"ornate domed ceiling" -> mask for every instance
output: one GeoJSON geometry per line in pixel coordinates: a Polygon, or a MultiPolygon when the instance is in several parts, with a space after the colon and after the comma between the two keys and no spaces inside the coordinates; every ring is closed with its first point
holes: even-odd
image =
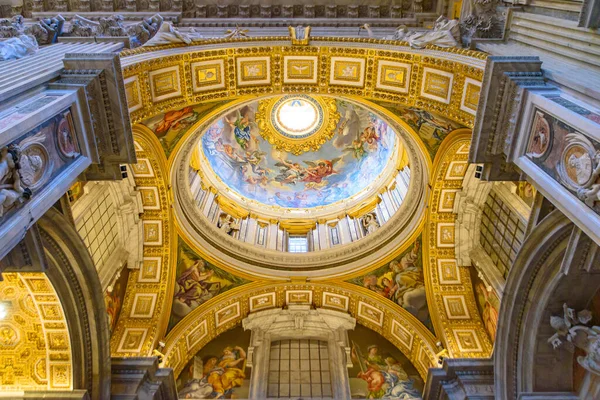
{"type": "Polygon", "coordinates": [[[243,198],[270,206],[275,205],[285,208],[314,208],[360,197],[366,191],[372,190],[384,176],[390,163],[395,164],[398,157],[399,147],[396,134],[387,123],[374,114],[358,105],[342,100],[317,96],[301,95],[286,95],[253,102],[242,106],[223,115],[206,130],[199,144],[204,175],[213,175],[230,190],[243,198]]]}

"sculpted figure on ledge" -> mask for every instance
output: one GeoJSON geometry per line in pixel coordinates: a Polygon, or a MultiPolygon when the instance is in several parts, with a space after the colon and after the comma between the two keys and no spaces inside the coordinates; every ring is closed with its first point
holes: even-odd
{"type": "Polygon", "coordinates": [[[376,231],[380,226],[379,222],[377,221],[377,217],[375,213],[373,212],[365,215],[362,220],[362,224],[366,232],[366,234],[370,234],[376,231]]]}
{"type": "Polygon", "coordinates": [[[20,148],[14,144],[0,149],[0,218],[9,209],[17,203],[21,203],[30,198],[32,194],[31,190],[22,184],[20,171],[21,167],[20,163],[21,153],[20,148]]]}
{"type": "MultiPolygon", "coordinates": [[[[404,25],[399,26],[393,35],[382,37],[386,40],[395,40],[408,42],[411,47],[419,49],[431,45],[435,45],[441,47],[457,47],[460,39],[460,28],[458,20],[451,20],[441,15],[436,21],[432,30],[416,31],[410,30],[404,25]]],[[[369,37],[374,37],[372,30],[368,24],[364,24],[361,28],[367,30],[369,37]]]]}
{"type": "Polygon", "coordinates": [[[123,22],[125,18],[121,15],[116,15],[105,18],[100,18],[98,22],[86,18],[76,14],[71,21],[71,25],[70,30],[64,36],[83,37],[101,36],[116,37],[126,36],[131,37],[132,47],[136,47],[142,45],[147,42],[158,33],[163,23],[163,19],[158,13],[152,17],[145,19],[138,23],[133,25],[125,25],[123,22]]]}
{"type": "Polygon", "coordinates": [[[600,375],[600,326],[585,326],[592,320],[592,313],[588,310],[584,310],[576,312],[565,303],[563,306],[563,316],[552,316],[550,319],[550,324],[557,332],[547,341],[556,349],[565,344],[566,349],[573,352],[576,347],[584,351],[586,355],[577,357],[577,362],[584,368],[593,374],[600,375]]]}

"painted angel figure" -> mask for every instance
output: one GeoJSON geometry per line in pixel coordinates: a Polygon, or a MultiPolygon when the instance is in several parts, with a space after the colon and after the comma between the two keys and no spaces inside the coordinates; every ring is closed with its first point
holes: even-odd
{"type": "Polygon", "coordinates": [[[295,184],[303,180],[307,173],[305,168],[298,163],[284,160],[281,161],[276,163],[275,162],[275,166],[280,167],[280,173],[275,177],[275,181],[288,184],[295,184]]]}
{"type": "Polygon", "coordinates": [[[356,139],[358,140],[353,140],[351,145],[346,147],[343,151],[346,152],[352,152],[353,156],[358,160],[360,160],[367,156],[367,153],[364,147],[364,142],[361,142],[363,141],[356,139]]]}
{"type": "Polygon", "coordinates": [[[251,125],[252,123],[249,110],[246,110],[243,116],[238,109],[236,120],[231,120],[226,118],[225,120],[232,128],[234,132],[235,139],[242,149],[246,150],[252,138],[251,133],[251,125]]]}
{"type": "Polygon", "coordinates": [[[336,163],[340,161],[341,158],[337,158],[330,160],[308,161],[303,161],[310,167],[306,169],[306,174],[303,179],[304,182],[309,182],[320,183],[326,177],[336,173],[336,172],[333,168],[336,163]]]}

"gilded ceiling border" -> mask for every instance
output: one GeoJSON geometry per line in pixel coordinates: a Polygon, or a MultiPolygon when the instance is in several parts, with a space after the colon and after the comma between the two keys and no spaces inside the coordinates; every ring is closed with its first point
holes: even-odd
{"type": "Polygon", "coordinates": [[[271,38],[253,38],[242,42],[244,46],[232,47],[238,41],[215,41],[215,46],[165,47],[168,51],[154,50],[155,54],[142,49],[139,57],[126,57],[135,53],[127,53],[123,60],[126,91],[132,123],[136,123],[160,113],[205,102],[245,96],[264,96],[294,93],[353,96],[376,101],[385,101],[439,113],[467,127],[473,126],[485,63],[483,53],[459,49],[434,49],[416,50],[396,45],[384,48],[373,46],[387,41],[331,40],[311,46],[292,46],[283,41],[273,42],[271,38]],[[293,67],[308,66],[311,73],[305,76],[294,72],[293,67]]]}
{"type": "Polygon", "coordinates": [[[460,129],[450,134],[443,143],[436,156],[432,173],[432,189],[428,202],[428,213],[424,232],[423,261],[428,306],[437,336],[443,339],[451,358],[486,358],[491,356],[493,345],[484,328],[475,300],[468,266],[459,266],[455,254],[455,225],[456,215],[453,211],[456,192],[461,191],[463,179],[469,165],[468,160],[471,132],[466,129],[460,129]]]}
{"type": "Polygon", "coordinates": [[[208,301],[195,309],[174,327],[165,340],[164,359],[162,366],[173,368],[177,377],[188,361],[205,345],[220,334],[236,326],[251,312],[282,307],[294,303],[294,298],[288,294],[292,291],[304,301],[308,300],[316,306],[347,312],[361,324],[381,334],[398,348],[414,365],[422,377],[426,380],[428,368],[437,366],[435,336],[408,312],[390,301],[386,301],[376,294],[364,288],[351,284],[337,281],[333,282],[308,283],[261,281],[238,287],[208,301]]]}
{"type": "Polygon", "coordinates": [[[140,218],[143,228],[143,262],[140,269],[131,271],[123,304],[119,319],[111,338],[111,352],[113,356],[148,356],[156,346],[157,341],[161,339],[166,331],[172,303],[177,259],[177,243],[173,220],[168,184],[167,161],[161,146],[154,134],[147,130],[133,127],[137,164],[132,164],[131,169],[137,189],[141,195],[144,211],[140,218]]]}

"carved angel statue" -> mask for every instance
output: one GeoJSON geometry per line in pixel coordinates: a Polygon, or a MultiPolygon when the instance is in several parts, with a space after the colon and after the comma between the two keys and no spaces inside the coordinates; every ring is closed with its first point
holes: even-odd
{"type": "Polygon", "coordinates": [[[42,45],[54,43],[58,40],[57,39],[62,33],[63,26],[65,22],[65,20],[60,14],[55,17],[41,19],[37,22],[26,27],[25,32],[26,34],[34,36],[38,44],[42,45]]]}
{"type": "Polygon", "coordinates": [[[592,160],[592,165],[593,169],[591,175],[587,180],[587,185],[577,190],[577,194],[579,198],[583,201],[590,207],[595,207],[596,202],[600,202],[600,182],[598,182],[600,175],[600,151],[596,151],[596,152],[592,160]]]}
{"type": "Polygon", "coordinates": [[[9,18],[0,18],[0,38],[8,38],[17,37],[24,34],[23,17],[19,15],[9,18]]]}
{"type": "Polygon", "coordinates": [[[562,154],[566,154],[567,149],[578,147],[586,151],[574,153],[573,151],[567,159],[565,155],[558,169],[562,181],[568,184],[571,188],[577,192],[577,196],[589,206],[593,208],[600,199],[600,150],[596,150],[595,146],[588,138],[581,134],[577,133],[570,133],[566,135],[566,147],[562,154]]]}
{"type": "Polygon", "coordinates": [[[9,39],[0,41],[0,61],[23,58],[28,55],[36,53],[39,48],[35,38],[29,35],[21,35],[9,39]]]}
{"type": "Polygon", "coordinates": [[[22,202],[29,199],[32,194],[31,190],[22,185],[20,173],[20,148],[14,144],[7,147],[3,147],[0,151],[0,218],[4,215],[5,211],[18,202],[22,202]]]}
{"type": "Polygon", "coordinates": [[[377,215],[373,212],[365,215],[362,219],[362,224],[367,234],[370,234],[376,231],[380,226],[377,220],[377,215]]]}
{"type": "Polygon", "coordinates": [[[587,370],[595,374],[600,375],[600,326],[595,326],[589,327],[585,325],[592,319],[592,313],[588,310],[583,310],[576,313],[574,309],[568,307],[566,303],[563,306],[563,316],[551,316],[550,320],[550,324],[557,332],[547,340],[556,349],[564,344],[569,351],[573,351],[575,347],[584,351],[586,355],[577,357],[578,363],[587,370]]]}
{"type": "MultiPolygon", "coordinates": [[[[460,35],[459,20],[451,20],[441,15],[436,21],[432,30],[416,31],[410,30],[404,25],[399,26],[396,30],[393,35],[382,37],[386,40],[390,40],[405,41],[409,43],[410,47],[420,49],[432,44],[441,47],[454,47],[458,46],[460,35]]],[[[359,30],[366,29],[370,38],[374,36],[369,24],[364,24],[359,30]]]]}
{"type": "Polygon", "coordinates": [[[233,217],[226,213],[220,213],[219,219],[217,223],[217,227],[227,234],[233,236],[235,232],[239,231],[240,227],[233,217]]]}

